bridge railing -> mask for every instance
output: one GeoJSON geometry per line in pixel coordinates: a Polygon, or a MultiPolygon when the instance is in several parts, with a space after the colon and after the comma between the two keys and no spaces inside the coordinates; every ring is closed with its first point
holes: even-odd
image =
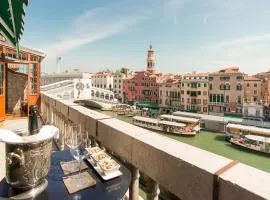
{"type": "MultiPolygon", "coordinates": [[[[139,198],[139,174],[141,172],[147,176],[146,193],[148,199],[158,199],[159,191],[159,185],[169,191],[180,199],[199,200],[197,199],[210,200],[216,199],[223,200],[237,200],[242,199],[255,200],[270,199],[270,174],[268,173],[217,155],[153,132],[116,119],[65,100],[59,99],[42,91],[41,97],[42,113],[46,121],[52,121],[56,124],[58,124],[57,120],[64,119],[68,119],[75,123],[81,124],[83,129],[87,129],[95,141],[99,143],[102,148],[104,147],[120,157],[130,169],[132,173],[132,180],[129,189],[129,199],[136,200],[139,198]]],[[[56,143],[63,148],[64,135],[60,132],[60,138],[56,143]]]]}

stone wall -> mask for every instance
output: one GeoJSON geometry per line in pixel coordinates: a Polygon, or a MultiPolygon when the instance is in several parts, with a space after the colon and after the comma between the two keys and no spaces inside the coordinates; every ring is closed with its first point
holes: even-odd
{"type": "Polygon", "coordinates": [[[20,113],[21,101],[22,101],[27,98],[27,86],[28,76],[25,74],[19,73],[14,71],[10,69],[8,69],[7,72],[7,94],[6,98],[7,98],[6,102],[7,106],[7,113],[10,114],[18,114],[20,113]]]}
{"type": "MultiPolygon", "coordinates": [[[[257,200],[270,199],[270,174],[241,163],[234,162],[229,159],[172,139],[114,118],[83,107],[68,101],[58,99],[43,92],[41,96],[42,114],[49,122],[53,113],[57,114],[62,117],[81,124],[83,129],[87,129],[94,139],[107,149],[113,152],[129,165],[145,174],[155,182],[161,185],[166,189],[181,199],[196,200],[200,199],[207,200],[240,200],[238,199],[257,200]]],[[[132,178],[133,182],[131,184],[132,191],[139,193],[133,188],[139,186],[134,184],[137,176],[135,172],[132,178]]],[[[130,198],[134,200],[139,198],[130,198]]]]}

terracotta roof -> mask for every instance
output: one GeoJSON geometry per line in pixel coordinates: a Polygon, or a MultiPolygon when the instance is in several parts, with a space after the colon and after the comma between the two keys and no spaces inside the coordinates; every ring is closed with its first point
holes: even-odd
{"type": "Polygon", "coordinates": [[[187,73],[182,76],[208,76],[209,74],[209,72],[193,72],[191,73],[187,73]]]}
{"type": "Polygon", "coordinates": [[[239,71],[239,67],[228,67],[223,69],[222,69],[216,72],[211,73],[212,75],[216,75],[226,73],[242,73],[240,72],[239,71]]]}
{"type": "Polygon", "coordinates": [[[245,76],[244,79],[244,81],[261,81],[261,80],[253,76],[245,76]]]}

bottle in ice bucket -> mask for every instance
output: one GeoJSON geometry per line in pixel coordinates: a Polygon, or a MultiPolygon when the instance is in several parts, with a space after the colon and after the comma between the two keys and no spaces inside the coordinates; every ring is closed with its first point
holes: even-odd
{"type": "Polygon", "coordinates": [[[30,135],[31,135],[35,134],[39,132],[38,121],[38,106],[36,105],[31,105],[29,109],[28,124],[28,131],[30,135]]]}

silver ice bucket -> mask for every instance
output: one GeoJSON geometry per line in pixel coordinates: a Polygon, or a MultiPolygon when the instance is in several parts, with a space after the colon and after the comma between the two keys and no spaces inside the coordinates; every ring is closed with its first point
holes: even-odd
{"type": "Polygon", "coordinates": [[[55,127],[46,125],[41,128],[39,133],[34,135],[28,136],[19,136],[12,132],[7,130],[0,130],[0,141],[5,142],[6,144],[6,181],[12,188],[17,189],[24,190],[28,190],[35,187],[45,180],[49,172],[51,164],[52,142],[53,138],[58,136],[58,129],[55,127]]]}

